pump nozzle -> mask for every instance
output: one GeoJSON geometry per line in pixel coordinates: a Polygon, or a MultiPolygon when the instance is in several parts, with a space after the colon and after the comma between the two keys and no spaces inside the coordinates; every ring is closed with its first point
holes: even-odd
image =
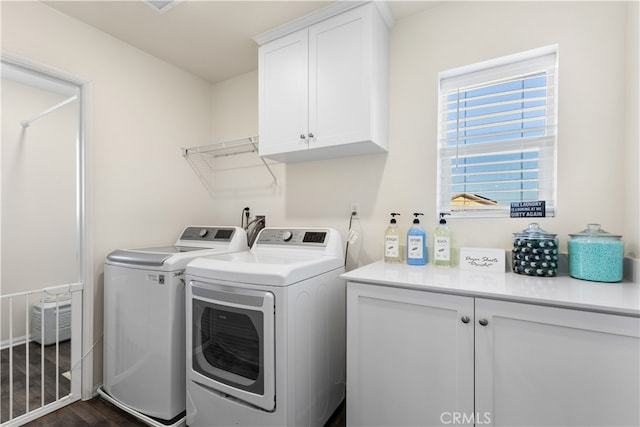
{"type": "Polygon", "coordinates": [[[420,221],[419,220],[418,216],[423,215],[425,214],[417,212],[413,214],[415,217],[413,221],[414,224],[419,224],[420,221]]]}
{"type": "Polygon", "coordinates": [[[445,215],[451,215],[450,213],[444,212],[440,212],[439,217],[440,215],[440,219],[439,223],[442,224],[446,224],[446,220],[444,218],[445,215]]]}
{"type": "Polygon", "coordinates": [[[396,222],[395,216],[400,216],[400,213],[392,213],[390,214],[392,218],[391,219],[390,223],[392,224],[396,224],[397,220],[396,222]]]}

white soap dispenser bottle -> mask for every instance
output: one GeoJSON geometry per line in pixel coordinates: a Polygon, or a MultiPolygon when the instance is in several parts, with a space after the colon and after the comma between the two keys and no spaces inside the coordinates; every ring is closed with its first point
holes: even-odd
{"type": "Polygon", "coordinates": [[[434,249],[433,264],[437,266],[453,266],[452,236],[451,230],[443,216],[451,214],[447,213],[441,212],[439,224],[434,232],[434,249]]]}
{"type": "Polygon", "coordinates": [[[402,236],[395,217],[401,215],[398,213],[391,213],[391,218],[390,223],[385,232],[384,262],[398,263],[402,262],[401,240],[402,236]]]}

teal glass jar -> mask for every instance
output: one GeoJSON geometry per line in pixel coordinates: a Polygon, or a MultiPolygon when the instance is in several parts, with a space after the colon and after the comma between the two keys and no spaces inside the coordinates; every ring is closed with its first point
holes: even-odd
{"type": "Polygon", "coordinates": [[[603,230],[599,224],[588,224],[587,228],[579,233],[569,234],[570,238],[568,242],[569,268],[570,276],[578,279],[602,282],[618,282],[622,280],[623,274],[624,243],[621,239],[622,235],[614,235],[603,230]]]}

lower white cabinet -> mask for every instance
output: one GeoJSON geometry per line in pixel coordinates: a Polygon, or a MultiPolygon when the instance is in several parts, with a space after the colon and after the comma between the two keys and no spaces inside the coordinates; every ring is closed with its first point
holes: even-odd
{"type": "Polygon", "coordinates": [[[349,282],[347,289],[347,425],[425,426],[448,425],[541,426],[640,426],[640,322],[638,318],[529,304],[349,282]]]}
{"type": "Polygon", "coordinates": [[[473,298],[378,286],[348,283],[347,296],[347,426],[416,426],[441,425],[442,413],[458,411],[473,412],[474,400],[473,298]],[[469,322],[463,323],[462,318],[469,322]]]}
{"type": "Polygon", "coordinates": [[[490,413],[493,426],[640,426],[640,319],[631,317],[477,298],[475,302],[476,409],[481,413],[490,413]]]}

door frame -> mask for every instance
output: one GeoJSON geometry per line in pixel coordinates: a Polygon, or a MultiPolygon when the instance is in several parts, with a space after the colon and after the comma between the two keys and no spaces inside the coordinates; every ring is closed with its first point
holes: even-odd
{"type": "Polygon", "coordinates": [[[86,79],[62,70],[3,50],[0,54],[2,62],[36,72],[76,85],[79,89],[79,125],[77,137],[79,162],[78,175],[78,210],[79,218],[78,225],[80,269],[80,276],[83,284],[82,301],[82,316],[77,320],[80,324],[82,333],[81,346],[81,399],[86,400],[92,398],[95,393],[93,377],[94,368],[92,351],[94,347],[94,266],[93,221],[93,199],[92,195],[93,181],[93,170],[91,144],[91,128],[92,82],[86,79]]]}

